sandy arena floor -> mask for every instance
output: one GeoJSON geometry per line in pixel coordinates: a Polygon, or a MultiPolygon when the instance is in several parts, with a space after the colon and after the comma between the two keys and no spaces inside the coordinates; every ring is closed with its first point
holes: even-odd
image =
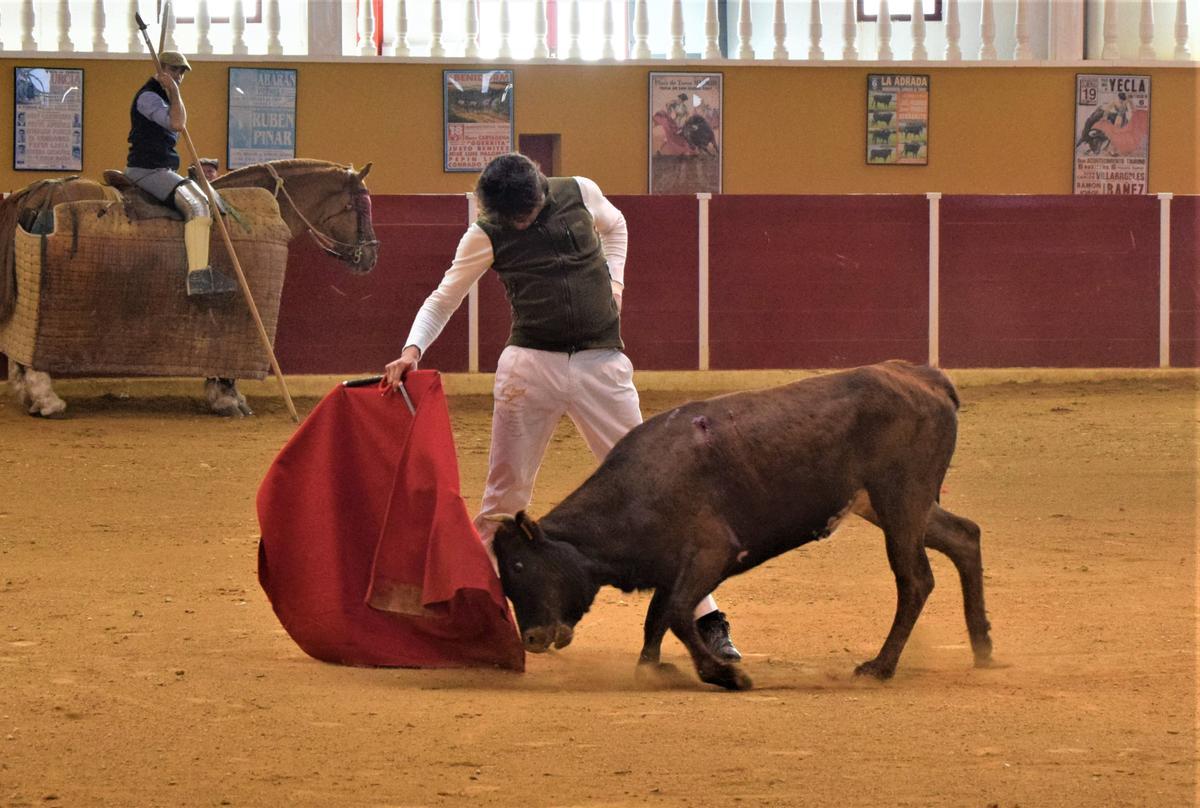
{"type": "MultiPolygon", "coordinates": [[[[966,640],[958,581],[948,560],[931,552],[938,583],[892,682],[856,680],[852,667],[875,654],[892,620],[895,594],[880,535],[864,522],[725,583],[718,594],[757,688],[747,693],[718,692],[691,679],[676,686],[642,690],[632,677],[647,597],[605,589],[568,650],[529,658],[528,672],[353,669],[322,664],[304,656],[281,629],[257,583],[255,493],[265,470],[293,429],[277,397],[251,397],[259,417],[236,422],[207,416],[197,395],[101,396],[63,385],[70,418],[49,422],[25,417],[5,392],[0,420],[0,806],[794,805],[833,806],[1182,806],[1196,802],[1196,376],[1148,374],[1121,380],[962,385],[961,439],[942,504],[982,524],[988,604],[999,667],[976,670],[966,640]]],[[[491,399],[467,394],[451,398],[465,493],[473,508],[483,485],[491,399]]],[[[565,422],[550,449],[532,512],[542,514],[584,478],[594,461],[565,422]]],[[[643,392],[648,415],[698,394],[643,392]]],[[[668,636],[663,657],[691,669],[681,646],[668,636]]]]}

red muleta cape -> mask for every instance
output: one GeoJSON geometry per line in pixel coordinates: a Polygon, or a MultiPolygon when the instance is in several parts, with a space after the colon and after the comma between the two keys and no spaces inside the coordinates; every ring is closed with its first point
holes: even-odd
{"type": "Polygon", "coordinates": [[[523,671],[524,653],[499,582],[462,500],[453,436],[443,387],[435,370],[409,373],[405,385],[416,407],[411,415],[401,395],[377,388],[336,386],[314,409],[273,462],[259,490],[257,504],[260,527],[258,578],[284,628],[305,652],[318,659],[339,664],[418,667],[496,666],[523,671]]]}

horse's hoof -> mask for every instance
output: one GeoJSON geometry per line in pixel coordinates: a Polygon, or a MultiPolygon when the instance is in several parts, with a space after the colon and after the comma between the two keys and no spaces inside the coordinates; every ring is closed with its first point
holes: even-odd
{"type": "Polygon", "coordinates": [[[870,676],[881,681],[890,679],[894,673],[894,668],[889,668],[878,662],[878,660],[872,660],[858,665],[855,670],[855,676],[870,676]]]}
{"type": "Polygon", "coordinates": [[[52,403],[40,406],[35,405],[29,409],[29,414],[36,417],[51,419],[60,419],[65,417],[65,413],[67,406],[65,402],[60,400],[52,403]]]}
{"type": "Polygon", "coordinates": [[[211,411],[217,416],[230,418],[239,418],[244,417],[243,411],[235,404],[215,404],[211,407],[211,411]]]}

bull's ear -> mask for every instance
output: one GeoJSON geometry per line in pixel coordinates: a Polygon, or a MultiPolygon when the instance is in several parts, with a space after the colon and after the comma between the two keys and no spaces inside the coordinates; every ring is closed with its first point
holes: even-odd
{"type": "Polygon", "coordinates": [[[540,536],[540,529],[534,520],[527,515],[524,510],[517,512],[514,520],[517,525],[530,541],[536,541],[540,536]]]}

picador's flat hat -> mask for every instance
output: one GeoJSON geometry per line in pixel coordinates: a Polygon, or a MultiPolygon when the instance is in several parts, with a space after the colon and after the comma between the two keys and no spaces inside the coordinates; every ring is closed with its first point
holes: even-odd
{"type": "Polygon", "coordinates": [[[159,55],[160,64],[165,67],[169,66],[178,67],[182,67],[186,72],[192,69],[185,56],[181,53],[176,51],[162,51],[159,55]]]}

